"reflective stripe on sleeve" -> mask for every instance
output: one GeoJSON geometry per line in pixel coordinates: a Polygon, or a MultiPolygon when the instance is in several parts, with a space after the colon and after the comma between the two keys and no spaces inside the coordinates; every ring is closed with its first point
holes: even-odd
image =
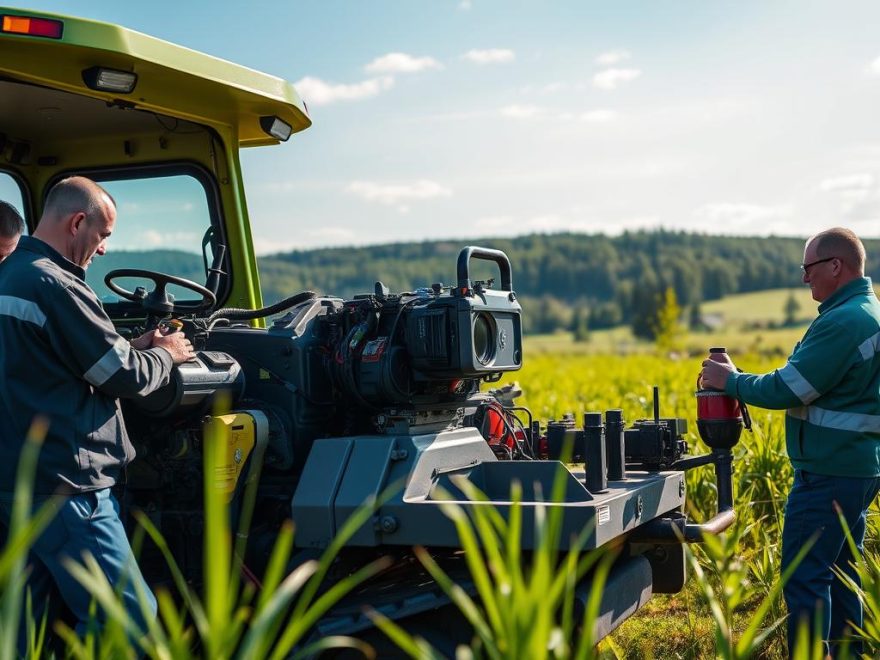
{"type": "Polygon", "coordinates": [[[22,321],[27,322],[43,327],[46,321],[46,316],[35,302],[30,301],[12,296],[1,295],[0,298],[0,315],[4,315],[12,317],[22,321]]]}
{"type": "Polygon", "coordinates": [[[867,360],[872,359],[877,352],[880,352],[880,332],[873,335],[860,344],[858,348],[863,360],[867,360]]]}
{"type": "Polygon", "coordinates": [[[821,395],[813,387],[790,362],[786,366],[778,370],[778,372],[783,381],[804,404],[809,404],[821,395]]]}
{"type": "Polygon", "coordinates": [[[806,406],[787,410],[788,415],[807,421],[814,425],[837,430],[857,432],[880,433],[880,415],[873,415],[851,412],[832,411],[812,406],[806,406]]]}
{"type": "Polygon", "coordinates": [[[113,346],[90,368],[84,373],[84,379],[96,387],[100,387],[121,368],[127,359],[130,351],[130,343],[122,337],[118,337],[113,346]]]}

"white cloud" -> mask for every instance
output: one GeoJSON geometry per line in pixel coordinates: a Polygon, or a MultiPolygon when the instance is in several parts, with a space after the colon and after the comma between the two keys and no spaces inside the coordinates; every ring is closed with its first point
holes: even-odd
{"type": "Polygon", "coordinates": [[[527,219],[522,225],[534,231],[544,231],[548,232],[557,231],[568,229],[572,226],[570,221],[556,214],[551,213],[532,217],[527,219]]]}
{"type": "Polygon", "coordinates": [[[535,118],[545,113],[544,110],[538,106],[513,104],[501,108],[500,112],[503,116],[516,119],[526,119],[535,118]]]}
{"type": "Polygon", "coordinates": [[[258,256],[262,256],[287,252],[303,249],[305,246],[302,240],[290,241],[280,241],[276,238],[270,238],[255,236],[253,242],[255,252],[258,256]]]}
{"type": "Polygon", "coordinates": [[[311,106],[327,105],[342,101],[355,101],[373,97],[391,88],[395,82],[392,76],[386,76],[365,80],[361,82],[352,84],[340,84],[327,82],[318,78],[306,76],[294,84],[296,88],[302,98],[311,106]]]}
{"type": "Polygon", "coordinates": [[[347,191],[369,201],[397,207],[402,212],[409,211],[408,207],[400,205],[404,202],[414,200],[422,200],[440,197],[447,197],[452,195],[452,190],[436,182],[428,180],[420,180],[408,183],[385,184],[367,181],[353,181],[347,186],[347,191]]]}
{"type": "Polygon", "coordinates": [[[301,228],[297,231],[296,237],[290,240],[281,240],[277,237],[255,236],[253,240],[255,252],[258,256],[262,256],[328,246],[351,245],[357,245],[366,243],[365,237],[352,229],[339,226],[327,226],[308,230],[301,228]]]}
{"type": "Polygon", "coordinates": [[[410,73],[428,70],[438,70],[444,67],[435,59],[428,56],[416,57],[407,53],[393,52],[377,58],[365,66],[365,70],[370,73],[380,74],[385,73],[410,73]]]}
{"type": "Polygon", "coordinates": [[[492,216],[483,216],[476,219],[472,224],[474,232],[478,234],[482,233],[503,232],[508,231],[510,228],[518,226],[514,217],[509,215],[494,215],[492,216]]]}
{"type": "Polygon", "coordinates": [[[563,81],[555,81],[539,85],[533,84],[524,85],[519,88],[519,92],[523,95],[549,95],[571,90],[582,91],[586,87],[581,83],[571,83],[563,81]]]}
{"type": "Polygon", "coordinates": [[[199,234],[192,232],[162,232],[150,229],[138,233],[135,241],[132,245],[120,246],[116,249],[127,250],[135,250],[147,248],[171,247],[179,249],[183,246],[188,246],[197,245],[199,240],[199,234]]]}
{"type": "Polygon", "coordinates": [[[581,113],[579,117],[582,121],[600,123],[611,121],[617,118],[617,114],[615,111],[607,109],[596,109],[594,110],[588,111],[581,113]]]}
{"type": "Polygon", "coordinates": [[[869,72],[875,75],[880,75],[880,56],[874,60],[872,62],[869,66],[869,72]]]}
{"type": "Polygon", "coordinates": [[[596,57],[595,63],[602,66],[611,66],[619,63],[631,57],[630,51],[619,49],[605,52],[596,57]]]}
{"type": "Polygon", "coordinates": [[[557,81],[545,85],[540,89],[540,93],[546,94],[550,94],[558,92],[563,91],[568,87],[567,83],[557,81]]]}
{"type": "Polygon", "coordinates": [[[820,184],[820,190],[827,192],[832,192],[851,193],[856,192],[860,193],[874,187],[875,179],[873,175],[869,173],[858,173],[860,174],[847,175],[825,179],[820,184]]]}
{"type": "Polygon", "coordinates": [[[637,69],[624,69],[611,68],[602,71],[594,75],[593,80],[594,86],[603,89],[614,89],[624,83],[632,81],[641,76],[641,70],[637,69]]]}
{"type": "Polygon", "coordinates": [[[472,8],[472,4],[471,0],[461,0],[461,1],[458,6],[459,9],[463,11],[467,11],[471,9],[472,8]]]}
{"type": "Polygon", "coordinates": [[[707,204],[696,210],[695,215],[707,225],[705,229],[711,231],[721,231],[729,233],[756,233],[760,234],[777,233],[785,233],[790,231],[790,219],[794,213],[790,204],[776,205],[762,205],[743,203],[720,202],[707,204]]]}
{"type": "Polygon", "coordinates": [[[478,64],[508,63],[514,61],[516,56],[514,51],[509,49],[489,49],[481,50],[473,49],[462,55],[462,58],[478,64]]]}
{"type": "Polygon", "coordinates": [[[520,120],[533,119],[550,119],[560,122],[569,122],[575,120],[591,123],[604,123],[616,119],[618,115],[615,111],[607,109],[596,109],[578,113],[570,111],[561,111],[535,105],[523,104],[512,104],[502,107],[499,111],[503,117],[520,120]]]}
{"type": "Polygon", "coordinates": [[[829,178],[822,181],[819,187],[821,191],[836,194],[839,201],[841,215],[849,222],[862,222],[870,220],[875,221],[880,215],[880,187],[874,175],[866,173],[855,174],[829,178]]]}

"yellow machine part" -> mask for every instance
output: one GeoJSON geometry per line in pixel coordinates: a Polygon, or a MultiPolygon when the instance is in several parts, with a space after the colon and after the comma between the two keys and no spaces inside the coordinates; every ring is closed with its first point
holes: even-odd
{"type": "Polygon", "coordinates": [[[231,501],[243,469],[256,443],[255,421],[252,415],[245,412],[235,412],[223,415],[209,416],[204,423],[204,436],[206,452],[214,448],[213,455],[217,461],[214,470],[215,486],[225,494],[227,502],[231,501]]]}

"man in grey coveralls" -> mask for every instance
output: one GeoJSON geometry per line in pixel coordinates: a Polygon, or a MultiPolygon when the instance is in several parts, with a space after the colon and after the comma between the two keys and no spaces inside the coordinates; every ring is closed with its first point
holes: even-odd
{"type": "MultiPolygon", "coordinates": [[[[134,457],[117,398],[145,396],[168,382],[172,367],[193,357],[192,344],[180,333],[164,336],[155,330],[130,342],[118,334],[93,290],[84,282],[85,270],[95,256],[103,255],[116,221],[115,201],[93,180],[73,176],[57,183],[50,191],[39,223],[31,237],[22,237],[15,252],[0,265],[0,504],[0,523],[8,527],[17,466],[28,429],[38,415],[48,420],[48,430],[39,457],[34,491],[36,501],[62,494],[61,509],[30,551],[28,584],[36,607],[44,607],[51,589],[56,589],[77,620],[76,631],[83,635],[89,623],[90,595],[64,568],[65,558],[80,561],[86,552],[95,557],[111,584],[122,588],[125,607],[142,631],[156,612],[156,602],[133,557],[111,490],[123,468],[134,457]]],[[[107,616],[99,607],[96,620],[100,626],[107,616]]],[[[20,650],[25,635],[19,631],[20,650]]]]}

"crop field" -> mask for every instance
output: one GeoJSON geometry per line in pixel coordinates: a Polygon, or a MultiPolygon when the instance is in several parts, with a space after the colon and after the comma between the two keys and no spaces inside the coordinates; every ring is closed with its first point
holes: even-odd
{"type": "Polygon", "coordinates": [[[701,309],[704,314],[718,314],[728,321],[732,319],[741,322],[764,322],[781,323],[784,318],[784,308],[788,297],[792,294],[799,307],[795,316],[799,320],[808,320],[815,317],[817,304],[811,297],[810,288],[803,286],[798,288],[788,289],[773,289],[725,297],[724,299],[703,303],[701,309]]]}
{"type": "MultiPolygon", "coordinates": [[[[701,307],[703,314],[719,314],[726,322],[733,321],[741,325],[751,323],[781,323],[784,318],[784,308],[789,296],[793,295],[799,307],[795,317],[798,321],[807,322],[815,317],[818,304],[812,300],[809,288],[805,286],[789,289],[770,289],[762,291],[728,296],[723,299],[704,303],[701,307]]],[[[875,285],[875,292],[879,288],[875,285]]]]}
{"type": "MultiPolygon", "coordinates": [[[[704,572],[703,580],[695,580],[692,568],[687,588],[679,594],[655,596],[646,608],[622,625],[600,648],[605,657],[660,658],[750,657],[754,651],[762,658],[786,658],[783,627],[777,627],[745,654],[728,654],[719,649],[715,632],[729,628],[728,639],[734,644],[756,620],[760,631],[780,622],[785,610],[778,589],[779,539],[785,498],[792,475],[784,448],[783,412],[752,409],[753,431],[744,433],[735,451],[734,481],[738,523],[718,547],[691,546],[704,572]]],[[[689,434],[687,438],[691,453],[707,452],[696,434],[694,384],[704,352],[692,357],[663,357],[647,352],[617,355],[568,352],[560,339],[555,346],[544,337],[526,343],[524,368],[513,377],[524,388],[524,395],[519,401],[544,421],[564,414],[622,408],[627,422],[652,416],[652,385],[660,388],[661,416],[687,418],[689,434]]],[[[715,483],[711,466],[688,472],[688,514],[703,520],[715,513],[715,483]]],[[[777,350],[745,353],[731,351],[733,359],[743,371],[765,372],[785,363],[781,341],[777,350]]],[[[871,516],[867,546],[873,552],[877,544],[877,516],[871,516]]],[[[739,335],[744,345],[755,344],[754,336],[739,335]]]]}

